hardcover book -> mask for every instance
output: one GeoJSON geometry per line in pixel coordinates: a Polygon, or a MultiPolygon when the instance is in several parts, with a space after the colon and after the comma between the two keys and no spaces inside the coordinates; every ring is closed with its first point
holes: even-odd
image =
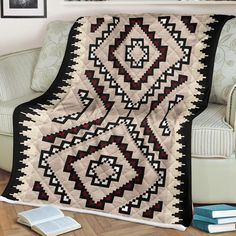
{"type": "Polygon", "coordinates": [[[64,216],[63,212],[53,206],[49,205],[43,207],[37,208],[19,213],[18,214],[17,218],[17,222],[31,227],[31,229],[43,236],[54,236],[74,230],[81,228],[81,225],[76,221],[70,217],[64,216]]]}
{"type": "Polygon", "coordinates": [[[211,205],[196,207],[194,208],[196,216],[197,215],[205,216],[207,217],[214,218],[231,217],[236,217],[236,207],[230,206],[231,205],[222,204],[218,204],[216,205],[211,205]]]}
{"type": "Polygon", "coordinates": [[[195,220],[203,221],[214,224],[223,224],[232,223],[236,223],[236,217],[232,217],[218,218],[212,218],[199,215],[194,215],[193,218],[195,220]]]}
{"type": "Polygon", "coordinates": [[[195,220],[193,220],[192,225],[194,227],[209,233],[216,233],[227,232],[236,231],[235,224],[236,223],[227,224],[223,224],[219,225],[215,224],[211,224],[207,222],[195,220]]]}

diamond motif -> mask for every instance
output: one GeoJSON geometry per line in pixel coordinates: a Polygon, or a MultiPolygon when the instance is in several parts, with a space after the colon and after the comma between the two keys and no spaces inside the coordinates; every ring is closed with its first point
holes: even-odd
{"type": "Polygon", "coordinates": [[[119,181],[122,169],[122,165],[116,165],[117,157],[102,155],[101,155],[98,161],[95,161],[91,160],[88,167],[86,175],[87,176],[92,178],[91,184],[96,186],[105,187],[110,187],[111,180],[112,181],[119,181]]]}
{"type": "MultiPolygon", "coordinates": [[[[145,164],[145,157],[132,139],[125,135],[120,136],[112,135],[118,131],[123,134],[127,132],[127,127],[123,124],[121,124],[108,133],[101,135],[101,141],[95,145],[89,145],[87,149],[80,150],[79,145],[77,148],[78,152],[76,156],[68,155],[64,168],[64,172],[70,172],[69,180],[70,184],[67,188],[72,188],[78,191],[73,191],[72,195],[73,199],[79,197],[86,200],[86,206],[92,208],[103,209],[106,203],[112,203],[115,198],[119,197],[117,201],[121,204],[126,204],[122,197],[125,195],[125,199],[131,199],[139,195],[139,187],[143,182],[152,186],[158,179],[160,175],[153,168],[151,164],[145,164]],[[110,184],[106,182],[109,178],[111,179],[110,184]],[[135,158],[139,155],[139,159],[135,158]],[[95,184],[91,184],[92,180],[95,184]],[[129,193],[133,191],[133,195],[129,193]],[[152,172],[152,177],[149,176],[152,172]]],[[[90,142],[93,143],[97,139],[91,139],[90,142]]]]}
{"type": "Polygon", "coordinates": [[[114,62],[125,70],[124,73],[121,69],[120,74],[124,74],[124,82],[130,82],[130,89],[141,89],[141,84],[147,82],[148,70],[155,64],[156,69],[159,67],[159,63],[165,59],[167,51],[167,47],[161,46],[161,39],[158,40],[158,44],[154,45],[153,43],[147,35],[138,24],[135,24],[128,34],[119,45],[110,46],[110,53],[114,53],[114,62]],[[136,70],[132,70],[133,67],[136,70]]]}
{"type": "MultiPolygon", "coordinates": [[[[146,103],[147,99],[146,97],[148,92],[153,93],[149,90],[154,86],[156,86],[157,80],[164,78],[165,81],[165,73],[170,70],[177,70],[172,68],[175,64],[179,62],[184,55],[184,53],[176,41],[159,21],[155,21],[151,28],[159,29],[153,32],[148,24],[144,24],[143,19],[139,18],[131,18],[128,25],[124,25],[124,30],[119,33],[112,44],[105,40],[102,45],[98,45],[93,49],[93,44],[89,49],[89,55],[93,55],[94,58],[90,57],[91,60],[94,60],[95,66],[100,68],[99,73],[105,76],[105,81],[111,81],[114,80],[113,84],[110,82],[110,88],[115,89],[116,95],[122,96],[122,100],[125,101],[124,97],[127,96],[127,102],[126,109],[138,109],[141,102],[146,103]],[[134,66],[141,65],[143,62],[143,68],[131,68],[134,66]],[[164,43],[162,38],[168,38],[168,42],[164,43]],[[139,47],[136,46],[138,40],[136,39],[143,40],[143,45],[141,41],[138,41],[139,47]],[[146,54],[149,57],[146,63],[146,54]],[[148,50],[144,48],[141,48],[148,46],[148,50]],[[125,54],[128,50],[129,55],[125,54]],[[166,45],[172,45],[170,47],[166,45]]],[[[173,72],[171,72],[172,77],[173,72]]]]}
{"type": "Polygon", "coordinates": [[[144,39],[133,39],[132,37],[131,42],[131,43],[132,44],[124,46],[126,47],[125,61],[130,62],[130,67],[133,68],[143,68],[144,64],[145,61],[146,63],[149,59],[149,46],[144,46],[144,39]]]}
{"type": "MultiPolygon", "coordinates": [[[[79,159],[72,164],[73,168],[83,184],[95,202],[99,201],[117,189],[118,189],[137,176],[137,174],[130,164],[126,159],[123,154],[119,149],[117,145],[113,143],[114,144],[109,144],[98,152],[93,153],[88,155],[81,159],[79,159]],[[97,163],[105,163],[104,161],[107,153],[114,153],[116,156],[116,162],[112,163],[108,163],[114,167],[107,171],[107,177],[103,175],[100,175],[100,172],[98,168],[99,164],[97,163]],[[118,174],[117,178],[112,179],[112,175],[117,174],[118,174]],[[120,170],[114,171],[115,166],[119,167],[120,170]],[[115,179],[119,179],[120,182],[114,181],[115,179]],[[119,177],[122,173],[122,177],[120,180],[119,177]],[[90,181],[92,176],[92,182],[90,181]]],[[[112,160],[110,158],[106,160],[112,160]]]]}

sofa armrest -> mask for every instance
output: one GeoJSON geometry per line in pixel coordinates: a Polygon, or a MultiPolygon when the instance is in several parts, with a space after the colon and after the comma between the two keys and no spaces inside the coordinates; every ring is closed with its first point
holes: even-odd
{"type": "Polygon", "coordinates": [[[32,93],[31,84],[32,77],[33,73],[38,57],[40,49],[38,48],[36,49],[27,50],[11,54],[0,56],[0,101],[8,101],[20,97],[24,96],[26,94],[32,93]]]}
{"type": "Polygon", "coordinates": [[[236,126],[235,126],[236,124],[236,119],[235,121],[236,115],[235,117],[236,113],[236,83],[231,89],[229,94],[228,97],[227,103],[226,116],[226,122],[228,122],[235,130],[236,126]]]}

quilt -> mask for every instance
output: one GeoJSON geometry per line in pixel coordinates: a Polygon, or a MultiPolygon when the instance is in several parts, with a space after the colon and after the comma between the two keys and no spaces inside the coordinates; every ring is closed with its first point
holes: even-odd
{"type": "Polygon", "coordinates": [[[224,23],[232,17],[221,15],[167,15],[143,14],[141,15],[112,15],[80,17],[74,24],[70,32],[65,56],[57,77],[47,92],[40,97],[17,107],[14,113],[14,162],[10,181],[2,196],[7,200],[32,205],[54,204],[60,208],[104,216],[157,226],[168,227],[183,230],[190,225],[192,217],[191,184],[191,120],[206,108],[210,91],[215,53],[219,36],[224,23]]]}

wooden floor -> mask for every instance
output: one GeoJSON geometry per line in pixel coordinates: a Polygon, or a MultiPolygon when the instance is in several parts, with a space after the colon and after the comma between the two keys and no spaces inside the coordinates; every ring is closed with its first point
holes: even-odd
{"type": "MultiPolygon", "coordinates": [[[[104,217],[90,215],[70,212],[64,212],[66,215],[74,217],[82,226],[82,228],[78,230],[64,235],[69,236],[135,236],[189,236],[199,236],[210,235],[190,227],[184,232],[181,232],[176,230],[170,229],[165,229],[139,224],[131,223],[119,220],[116,220],[104,217]]],[[[13,205],[1,202],[0,203],[0,236],[27,236],[38,235],[29,229],[29,228],[16,223],[16,219],[17,213],[26,210],[31,209],[31,207],[19,205],[13,205]]],[[[2,193],[8,181],[9,177],[9,173],[0,170],[0,192],[2,193]]],[[[217,234],[217,236],[223,235],[226,236],[231,236],[236,235],[236,233],[227,233],[223,234],[217,234]]]]}

